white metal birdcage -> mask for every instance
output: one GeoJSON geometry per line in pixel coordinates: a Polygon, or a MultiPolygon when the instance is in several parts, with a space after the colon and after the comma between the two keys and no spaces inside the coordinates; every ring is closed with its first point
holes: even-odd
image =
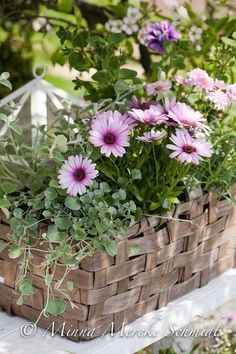
{"type": "MultiPolygon", "coordinates": [[[[63,90],[59,89],[43,79],[46,73],[46,69],[44,65],[40,64],[36,64],[33,70],[34,79],[10,94],[1,100],[0,101],[0,111],[5,106],[13,102],[16,106],[12,114],[13,114],[19,118],[19,123],[31,139],[32,143],[35,143],[36,135],[39,126],[46,125],[50,123],[54,118],[52,114],[53,110],[59,110],[66,107],[62,104],[65,101],[71,102],[72,106],[77,107],[84,107],[86,102],[69,94],[63,90]],[[41,73],[37,74],[40,69],[41,73]]],[[[3,134],[7,123],[5,123],[0,130],[0,135],[3,134]]]]}

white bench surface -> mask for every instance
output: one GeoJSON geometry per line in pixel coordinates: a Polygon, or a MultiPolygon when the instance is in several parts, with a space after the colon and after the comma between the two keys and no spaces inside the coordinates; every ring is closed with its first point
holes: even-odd
{"type": "Polygon", "coordinates": [[[212,280],[209,284],[200,289],[195,290],[188,294],[168,304],[168,306],[156,311],[151,312],[143,316],[131,324],[126,326],[125,330],[144,331],[151,327],[156,335],[141,337],[129,335],[123,338],[119,332],[113,335],[106,335],[102,338],[76,343],[57,335],[53,337],[49,335],[43,336],[45,330],[38,328],[35,335],[27,338],[21,336],[20,332],[20,328],[28,322],[22,318],[9,316],[4,312],[0,312],[0,354],[23,354],[27,353],[42,354],[128,354],[132,354],[161,339],[170,333],[170,325],[176,329],[183,327],[198,316],[207,316],[213,312],[216,308],[233,299],[236,298],[236,269],[231,269],[216,279],[212,280]]]}

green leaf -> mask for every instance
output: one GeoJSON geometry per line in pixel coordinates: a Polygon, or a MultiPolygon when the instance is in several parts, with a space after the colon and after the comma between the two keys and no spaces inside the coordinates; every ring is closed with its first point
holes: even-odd
{"type": "Polygon", "coordinates": [[[3,72],[0,76],[0,84],[10,89],[11,90],[12,90],[12,86],[9,80],[8,79],[10,76],[11,75],[7,72],[3,72]]]}
{"type": "Polygon", "coordinates": [[[67,230],[72,226],[72,222],[70,217],[64,216],[66,217],[59,217],[55,218],[55,225],[56,225],[58,229],[63,230],[67,230]]]}
{"type": "Polygon", "coordinates": [[[15,244],[14,244],[10,247],[9,256],[10,258],[14,259],[20,257],[23,251],[23,249],[17,245],[15,244]]]}
{"type": "Polygon", "coordinates": [[[80,197],[81,202],[84,204],[90,204],[92,202],[92,198],[91,194],[87,193],[85,194],[84,195],[80,197]]]}
{"type": "Polygon", "coordinates": [[[69,13],[72,11],[73,5],[73,0],[57,0],[57,7],[60,12],[64,12],[69,13]]]}
{"type": "Polygon", "coordinates": [[[2,74],[1,72],[0,78],[0,82],[1,80],[5,80],[9,79],[10,75],[10,73],[8,72],[3,72],[2,74]]]}
{"type": "Polygon", "coordinates": [[[115,241],[110,239],[106,239],[104,245],[105,249],[109,255],[114,256],[116,255],[117,249],[117,245],[115,241]]]}
{"type": "Polygon", "coordinates": [[[135,211],[134,218],[135,216],[135,221],[139,221],[141,219],[142,215],[142,209],[141,208],[137,208],[135,211]]]}
{"type": "Polygon", "coordinates": [[[130,251],[132,255],[133,255],[137,254],[140,250],[140,247],[137,245],[133,245],[130,247],[130,251]]]}
{"type": "Polygon", "coordinates": [[[28,279],[24,279],[20,282],[19,286],[19,290],[21,294],[21,295],[26,296],[30,296],[34,295],[35,291],[35,289],[30,280],[28,279]]]}
{"type": "Polygon", "coordinates": [[[51,285],[51,284],[53,280],[53,275],[51,274],[46,274],[44,278],[45,283],[47,286],[51,285]]]}
{"type": "Polygon", "coordinates": [[[95,45],[101,46],[105,46],[106,45],[106,41],[100,36],[97,35],[90,37],[88,40],[89,43],[95,45]]]}
{"type": "Polygon", "coordinates": [[[128,84],[125,82],[121,80],[118,80],[115,85],[115,90],[117,94],[118,94],[125,93],[123,92],[129,91],[130,87],[129,84],[128,84]]]}
{"type": "Polygon", "coordinates": [[[10,127],[16,134],[21,135],[22,135],[22,131],[23,133],[21,126],[20,126],[16,123],[12,123],[10,126],[10,127]]]}
{"type": "Polygon", "coordinates": [[[123,33],[110,33],[108,37],[108,42],[111,44],[118,44],[123,41],[126,37],[123,33]]]}
{"type": "Polygon", "coordinates": [[[67,281],[66,288],[68,291],[72,292],[74,288],[74,285],[72,281],[67,281]]]}
{"type": "Polygon", "coordinates": [[[23,214],[24,210],[20,208],[16,208],[15,210],[14,208],[13,214],[16,219],[21,219],[23,214]]]}
{"type": "Polygon", "coordinates": [[[104,70],[97,71],[92,77],[92,79],[98,82],[103,83],[107,82],[108,78],[107,75],[108,73],[106,69],[102,69],[104,70]]]}
{"type": "Polygon", "coordinates": [[[224,43],[228,45],[236,48],[236,40],[225,37],[223,37],[222,40],[224,43]]]}
{"type": "Polygon", "coordinates": [[[55,243],[59,243],[64,240],[65,236],[65,234],[64,233],[59,231],[55,225],[49,225],[47,233],[47,238],[48,238],[50,242],[55,243]]]}
{"type": "Polygon", "coordinates": [[[7,208],[11,206],[11,204],[9,200],[5,199],[0,199],[0,208],[4,207],[7,208]]]}
{"type": "Polygon", "coordinates": [[[121,200],[125,200],[126,198],[126,193],[123,189],[119,189],[119,191],[115,193],[112,194],[112,198],[118,201],[121,200]]]}
{"type": "Polygon", "coordinates": [[[141,173],[139,169],[133,169],[131,173],[132,179],[133,180],[138,180],[142,179],[142,177],[141,173]]]}
{"type": "Polygon", "coordinates": [[[151,212],[153,210],[155,210],[160,207],[160,203],[158,202],[153,202],[150,204],[150,208],[151,212]]]}
{"type": "Polygon", "coordinates": [[[137,72],[136,71],[124,68],[123,68],[121,69],[120,69],[118,74],[120,79],[131,79],[137,76],[137,72]]]}
{"type": "Polygon", "coordinates": [[[0,254],[5,248],[6,250],[6,248],[8,245],[8,243],[1,241],[0,242],[0,254]]]}
{"type": "Polygon", "coordinates": [[[118,180],[118,184],[120,184],[122,186],[126,186],[128,182],[128,179],[125,177],[119,177],[118,180]]]}
{"type": "Polygon", "coordinates": [[[67,196],[65,200],[65,206],[69,209],[75,211],[79,210],[80,208],[81,207],[79,202],[77,198],[75,197],[67,196]]]}
{"type": "Polygon", "coordinates": [[[46,308],[46,312],[47,312],[53,315],[58,315],[63,314],[66,308],[66,303],[64,299],[60,298],[56,298],[54,299],[49,301],[46,308]]]}
{"type": "Polygon", "coordinates": [[[51,56],[51,60],[53,64],[54,65],[58,63],[59,65],[63,66],[65,63],[67,59],[63,52],[62,52],[61,48],[58,48],[51,56]]]}
{"type": "Polygon", "coordinates": [[[24,301],[23,296],[20,296],[17,301],[16,304],[20,306],[23,305],[24,301]]]}
{"type": "Polygon", "coordinates": [[[58,195],[56,190],[54,188],[50,187],[49,187],[45,190],[44,194],[46,198],[47,199],[51,201],[52,201],[56,199],[58,195]]]}
{"type": "Polygon", "coordinates": [[[74,224],[75,233],[74,237],[76,240],[80,240],[85,238],[86,237],[86,233],[85,230],[80,227],[76,227],[74,224]]]}
{"type": "Polygon", "coordinates": [[[85,71],[89,69],[90,67],[90,66],[87,59],[85,58],[81,52],[72,52],[69,56],[69,60],[70,66],[74,68],[79,71],[85,71]]]}
{"type": "Polygon", "coordinates": [[[73,45],[81,48],[85,48],[86,47],[88,42],[87,42],[89,35],[90,34],[86,31],[81,31],[76,34],[76,35],[73,39],[73,45]]]}
{"type": "Polygon", "coordinates": [[[9,194],[15,192],[17,189],[17,185],[10,182],[3,182],[1,185],[2,190],[7,194],[9,194]]]}
{"type": "Polygon", "coordinates": [[[66,153],[68,149],[67,144],[67,139],[64,135],[60,134],[56,136],[55,139],[54,143],[55,147],[57,147],[60,151],[66,153]]]}

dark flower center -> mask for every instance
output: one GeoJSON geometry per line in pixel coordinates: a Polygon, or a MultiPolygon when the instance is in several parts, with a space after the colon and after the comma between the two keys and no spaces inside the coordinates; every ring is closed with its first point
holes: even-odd
{"type": "Polygon", "coordinates": [[[114,135],[110,134],[112,133],[107,133],[109,134],[106,134],[104,138],[104,142],[107,144],[113,144],[115,142],[115,138],[114,135]]]}
{"type": "Polygon", "coordinates": [[[183,151],[188,154],[190,154],[196,151],[196,148],[193,146],[189,145],[185,145],[183,148],[183,151]]]}
{"type": "Polygon", "coordinates": [[[85,173],[83,169],[79,169],[75,172],[75,176],[74,174],[76,180],[81,181],[83,178],[84,180],[85,174],[85,173]]]}

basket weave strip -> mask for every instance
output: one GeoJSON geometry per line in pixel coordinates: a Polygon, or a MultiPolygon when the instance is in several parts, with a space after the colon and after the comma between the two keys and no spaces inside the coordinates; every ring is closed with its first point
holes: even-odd
{"type": "MultiPolygon", "coordinates": [[[[198,189],[195,193],[191,192],[189,201],[179,204],[173,213],[167,215],[144,217],[141,222],[131,227],[126,235],[117,243],[117,255],[112,257],[103,252],[99,252],[90,257],[85,258],[80,264],[80,268],[72,271],[67,275],[64,282],[70,281],[74,282],[74,289],[71,296],[73,303],[77,306],[72,309],[66,296],[64,297],[68,304],[67,308],[64,314],[60,316],[41,317],[38,324],[48,329],[54,321],[55,327],[60,329],[63,323],[68,330],[74,328],[80,332],[68,337],[73,340],[88,339],[101,335],[113,325],[115,331],[119,330],[123,323],[128,324],[146,313],[162,307],[172,300],[206,284],[212,279],[229,269],[235,266],[236,232],[236,207],[229,204],[227,200],[218,200],[217,192],[204,194],[198,189]],[[131,250],[134,245],[138,246],[138,252],[134,255],[131,250]],[[91,331],[88,337],[81,334],[84,330],[91,331]]],[[[15,289],[15,281],[17,276],[19,259],[9,259],[7,248],[0,255],[0,277],[4,278],[4,283],[0,284],[0,305],[9,312],[26,318],[31,321],[36,321],[46,301],[47,287],[44,281],[45,270],[38,266],[44,261],[41,253],[35,252],[33,262],[27,275],[32,282],[36,289],[34,296],[24,298],[24,305],[16,305],[19,295],[15,289]]],[[[3,214],[0,215],[0,240],[5,243],[9,239],[10,229],[3,214]]],[[[62,263],[56,270],[52,285],[64,275],[65,267],[62,263]]],[[[63,295],[55,290],[55,296],[63,295]]]]}

